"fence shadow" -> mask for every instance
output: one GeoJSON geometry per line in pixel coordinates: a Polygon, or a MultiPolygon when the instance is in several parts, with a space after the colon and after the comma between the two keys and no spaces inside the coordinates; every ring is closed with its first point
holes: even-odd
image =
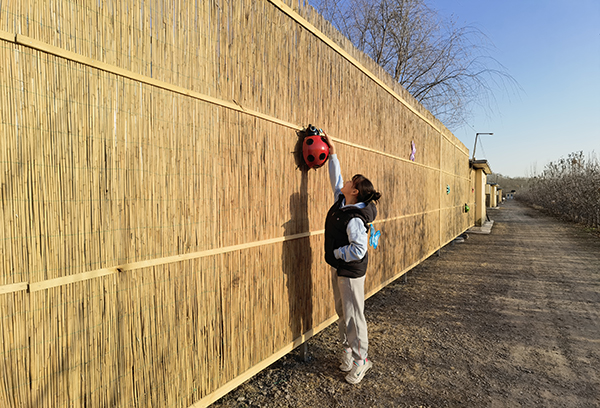
{"type": "MultiPolygon", "coordinates": [[[[283,242],[282,265],[283,271],[287,278],[290,328],[294,339],[312,328],[313,305],[312,300],[312,250],[310,244],[310,236],[283,242]]],[[[308,190],[307,186],[308,176],[306,171],[302,171],[301,187],[299,192],[294,192],[290,197],[290,218],[284,225],[284,235],[287,236],[309,231],[308,212],[308,190]]]]}

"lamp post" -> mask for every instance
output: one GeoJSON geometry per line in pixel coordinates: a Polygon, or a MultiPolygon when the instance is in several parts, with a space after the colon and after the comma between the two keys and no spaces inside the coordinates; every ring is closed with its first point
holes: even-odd
{"type": "Polygon", "coordinates": [[[493,133],[476,133],[475,143],[473,151],[473,155],[472,159],[474,162],[475,158],[475,153],[477,142],[478,136],[481,135],[493,135],[493,133]]]}

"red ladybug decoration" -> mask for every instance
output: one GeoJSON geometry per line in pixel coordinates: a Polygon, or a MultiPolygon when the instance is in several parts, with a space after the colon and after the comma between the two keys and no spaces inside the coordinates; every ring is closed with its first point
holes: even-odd
{"type": "Polygon", "coordinates": [[[313,168],[316,169],[322,166],[326,162],[329,155],[329,147],[322,137],[319,135],[315,135],[306,137],[303,142],[303,156],[305,161],[309,168],[313,168]]]}

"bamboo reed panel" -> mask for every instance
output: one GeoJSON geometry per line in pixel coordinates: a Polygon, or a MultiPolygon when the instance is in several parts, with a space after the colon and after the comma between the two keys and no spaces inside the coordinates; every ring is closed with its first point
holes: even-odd
{"type": "MultiPolygon", "coordinates": [[[[17,35],[14,39],[8,35],[4,37],[16,43],[74,61],[114,74],[168,90],[192,97],[207,102],[241,112],[280,124],[299,131],[302,127],[252,110],[246,109],[234,100],[233,103],[194,92],[137,74],[88,58],[83,57],[77,54],[25,37],[21,35],[17,35]]],[[[355,147],[362,150],[369,151],[408,162],[408,159],[382,151],[373,149],[333,137],[331,138],[340,143],[355,147]]],[[[416,165],[440,170],[437,168],[428,166],[417,162],[416,165]]],[[[425,118],[426,123],[431,124],[425,118]]]]}
{"type": "Polygon", "coordinates": [[[295,130],[312,122],[335,136],[344,176],[364,173],[383,194],[375,227],[383,232],[379,247],[371,253],[367,291],[371,296],[472,225],[474,217],[463,212],[464,204],[474,205],[467,149],[440,123],[318,15],[289,1],[177,2],[130,0],[84,4],[55,0],[0,2],[0,201],[0,305],[3,370],[0,402],[1,406],[206,406],[335,320],[328,268],[323,259],[323,220],[332,200],[326,168],[302,174],[294,162],[295,130]],[[415,162],[409,160],[411,141],[418,147],[415,162]]]}

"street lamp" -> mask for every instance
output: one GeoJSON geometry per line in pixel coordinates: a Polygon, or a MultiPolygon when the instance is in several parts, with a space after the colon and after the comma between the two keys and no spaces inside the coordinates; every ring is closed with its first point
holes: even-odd
{"type": "Polygon", "coordinates": [[[475,160],[475,153],[477,142],[478,136],[481,135],[493,135],[493,133],[476,133],[475,143],[473,151],[473,155],[472,160],[475,160]]]}

